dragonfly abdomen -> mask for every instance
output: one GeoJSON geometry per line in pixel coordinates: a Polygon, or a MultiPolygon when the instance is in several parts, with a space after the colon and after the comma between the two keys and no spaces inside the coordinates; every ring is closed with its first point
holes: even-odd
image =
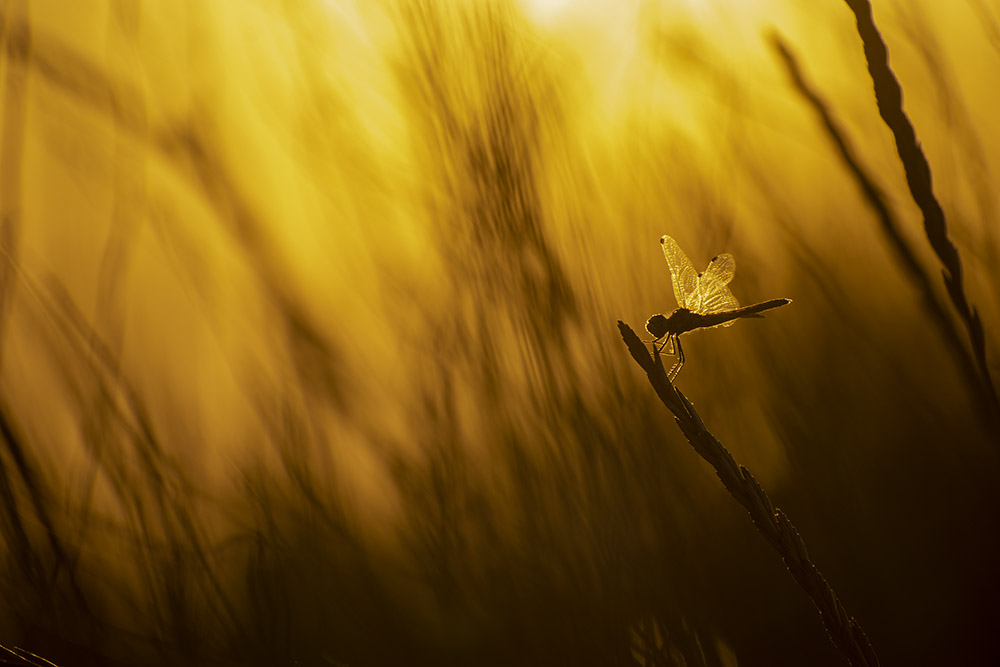
{"type": "Polygon", "coordinates": [[[758,316],[761,312],[792,303],[790,299],[781,298],[767,301],[732,310],[713,313],[701,313],[693,312],[687,308],[679,308],[672,312],[669,317],[659,314],[653,316],[647,321],[646,330],[657,339],[670,335],[678,335],[702,328],[708,328],[727,324],[737,319],[758,316]]]}
{"type": "Polygon", "coordinates": [[[781,298],[758,303],[732,310],[704,314],[692,313],[692,318],[684,318],[684,325],[692,324],[694,325],[675,333],[681,333],[699,328],[713,327],[729,323],[740,318],[759,316],[759,313],[791,303],[791,299],[781,298]]]}

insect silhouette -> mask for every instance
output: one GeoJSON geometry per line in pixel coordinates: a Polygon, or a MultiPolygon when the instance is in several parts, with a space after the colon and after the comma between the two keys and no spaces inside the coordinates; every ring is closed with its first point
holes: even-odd
{"type": "Polygon", "coordinates": [[[735,261],[732,254],[719,254],[710,261],[705,271],[698,273],[689,259],[673,238],[664,234],[660,241],[671,276],[672,284],[678,307],[668,317],[661,314],[654,315],[646,322],[646,329],[654,338],[654,350],[658,353],[667,348],[668,354],[677,356],[677,361],[668,373],[668,379],[672,382],[679,372],[685,360],[679,339],[680,335],[698,329],[731,326],[737,319],[751,317],[762,317],[761,312],[791,303],[790,299],[780,298],[741,307],[728,287],[735,273],[735,261]],[[663,338],[663,343],[656,347],[663,338]]]}

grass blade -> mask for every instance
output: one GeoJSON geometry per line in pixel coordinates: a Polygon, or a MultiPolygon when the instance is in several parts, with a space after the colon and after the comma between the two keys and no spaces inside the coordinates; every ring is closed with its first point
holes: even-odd
{"type": "Polygon", "coordinates": [[[651,355],[634,331],[628,325],[618,321],[620,333],[633,358],[646,373],[651,384],[665,406],[674,414],[677,424],[696,452],[712,465],[726,489],[749,513],[757,529],[781,556],[792,576],[817,607],[832,641],[854,667],[876,667],[879,663],[875,652],[858,622],[849,615],[833,589],[810,560],[802,538],[785,514],[774,506],[767,494],[748,470],[736,462],[730,453],[709,431],[691,403],[667,378],[659,354],[651,355]]]}
{"type": "Polygon", "coordinates": [[[884,122],[892,132],[911,195],[923,214],[925,235],[944,267],[943,274],[946,290],[969,336],[972,351],[978,367],[984,400],[988,403],[995,425],[1000,419],[1000,404],[987,366],[984,329],[978,313],[968,300],[963,289],[963,271],[960,257],[956,248],[949,238],[944,212],[933,191],[930,166],[917,138],[915,129],[903,108],[902,89],[890,66],[887,47],[874,21],[869,0],[845,0],[855,17],[858,33],[862,40],[869,72],[873,82],[878,110],[884,122]]]}

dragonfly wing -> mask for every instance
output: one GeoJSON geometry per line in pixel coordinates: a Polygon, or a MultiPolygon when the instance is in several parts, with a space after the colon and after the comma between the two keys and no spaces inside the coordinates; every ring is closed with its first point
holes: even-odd
{"type": "Polygon", "coordinates": [[[692,303],[696,301],[699,282],[698,274],[690,260],[672,237],[665,235],[661,237],[661,245],[671,275],[673,290],[679,307],[690,307],[692,303]]]}
{"type": "MultiPolygon", "coordinates": [[[[740,307],[738,301],[727,287],[717,287],[712,293],[704,297],[702,304],[704,309],[700,312],[707,313],[717,313],[735,310],[740,307]]],[[[714,326],[723,327],[731,326],[736,320],[730,320],[714,326]]]]}
{"type": "MultiPolygon", "coordinates": [[[[699,276],[698,283],[699,308],[697,312],[705,314],[718,313],[739,309],[739,303],[727,286],[735,275],[735,260],[731,254],[725,253],[716,256],[709,264],[705,271],[699,276]]],[[[731,320],[714,326],[724,327],[732,325],[736,320],[731,320]]]]}
{"type": "Polygon", "coordinates": [[[708,287],[709,291],[714,287],[725,287],[730,283],[735,274],[735,261],[733,255],[727,253],[715,256],[700,277],[701,284],[708,287]]]}

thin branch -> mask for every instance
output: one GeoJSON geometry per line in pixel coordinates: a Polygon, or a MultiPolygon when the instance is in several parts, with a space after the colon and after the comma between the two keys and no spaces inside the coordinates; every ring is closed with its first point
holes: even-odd
{"type": "Polygon", "coordinates": [[[630,327],[619,320],[618,325],[623,339],[633,358],[646,373],[651,384],[664,405],[672,412],[679,427],[696,452],[713,466],[726,489],[750,514],[752,520],[766,540],[781,556],[792,576],[817,607],[832,641],[847,658],[852,667],[876,667],[880,662],[859,623],[849,615],[832,588],[809,559],[806,548],[798,532],[783,512],[774,506],[766,493],[748,470],[736,462],[728,450],[710,433],[691,403],[668,379],[659,354],[652,355],[630,327]]]}

